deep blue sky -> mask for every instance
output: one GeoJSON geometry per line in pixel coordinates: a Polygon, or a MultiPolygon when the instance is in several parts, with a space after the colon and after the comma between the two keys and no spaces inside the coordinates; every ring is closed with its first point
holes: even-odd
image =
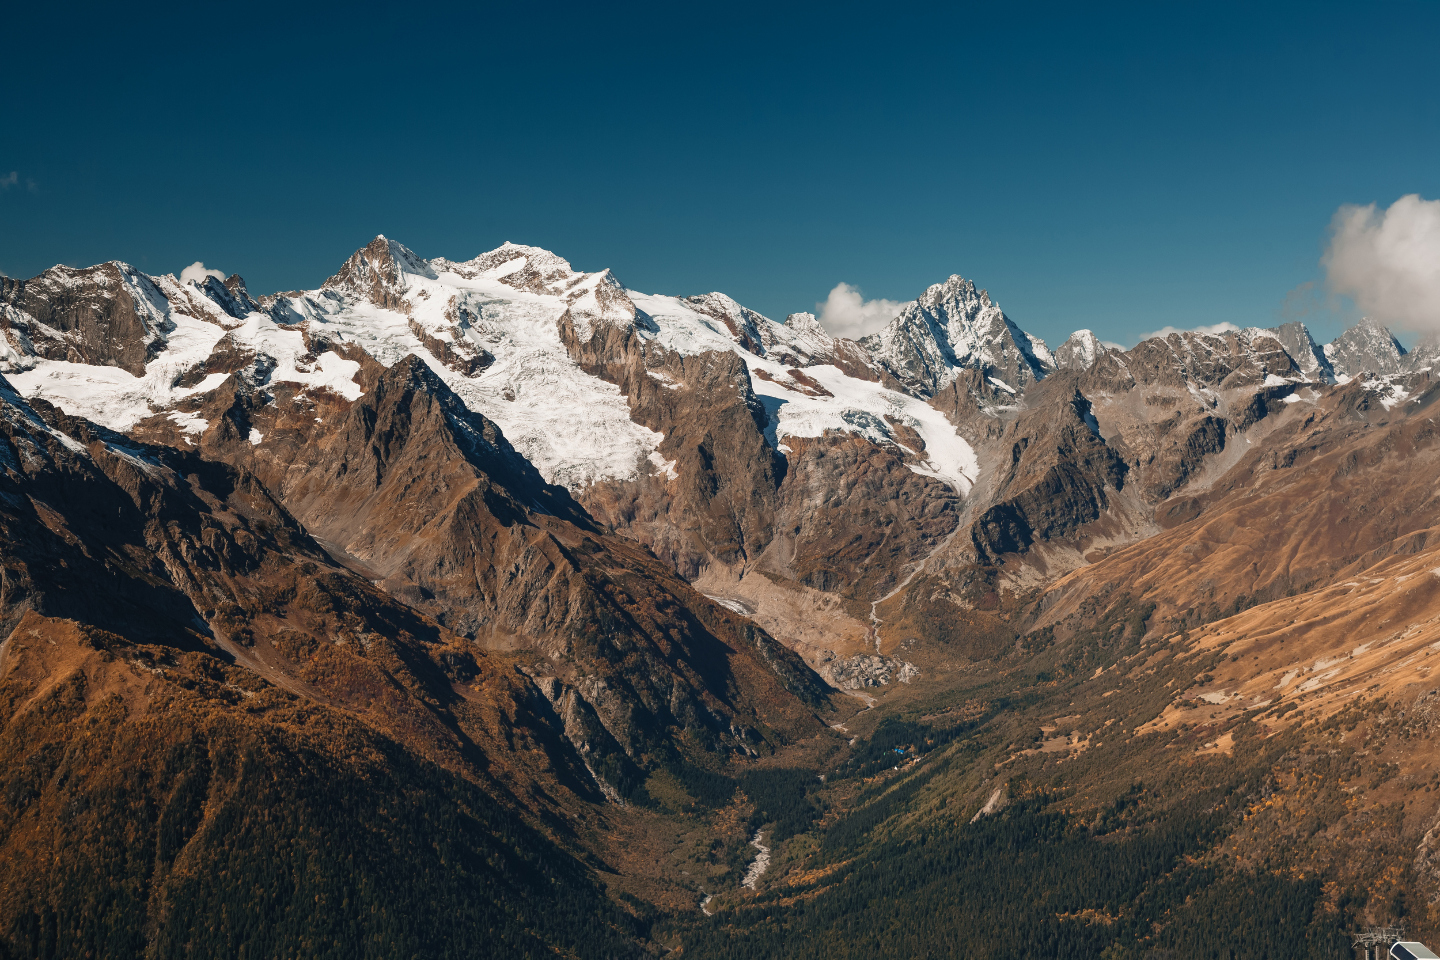
{"type": "MultiPolygon", "coordinates": [[[[1113,6],[1000,4],[929,11],[877,6],[509,4],[489,8],[392,4],[299,11],[298,5],[189,6],[159,13],[111,6],[88,11],[25,3],[7,11],[0,79],[6,118],[0,129],[0,178],[18,174],[0,193],[0,272],[27,277],[52,264],[124,259],[157,274],[194,262],[244,274],[254,293],[318,285],[354,249],[380,231],[427,255],[465,259],[508,239],[550,247],[583,270],[609,266],[634,289],[681,294],[720,289],[774,318],[815,305],[840,280],[860,286],[867,296],[904,300],[955,271],[988,288],[1015,320],[1054,343],[1081,325],[1124,343],[1163,325],[1276,323],[1289,291],[1317,277],[1329,219],[1340,204],[1440,194],[1440,3],[1113,6]]],[[[1339,331],[1337,315],[1308,316],[1319,334],[1339,331]]]]}

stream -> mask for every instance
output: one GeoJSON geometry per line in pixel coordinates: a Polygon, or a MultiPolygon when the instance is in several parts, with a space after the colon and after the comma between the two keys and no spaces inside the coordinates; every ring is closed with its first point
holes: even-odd
{"type": "Polygon", "coordinates": [[[768,868],[770,861],[771,848],[763,844],[763,832],[758,830],[750,843],[758,852],[756,857],[749,867],[742,882],[743,887],[754,890],[758,881],[768,868]]]}

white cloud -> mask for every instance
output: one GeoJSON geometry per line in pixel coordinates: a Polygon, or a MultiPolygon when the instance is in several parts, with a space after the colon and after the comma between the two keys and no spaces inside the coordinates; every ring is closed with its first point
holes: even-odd
{"type": "Polygon", "coordinates": [[[1241,328],[1231,322],[1222,322],[1217,324],[1196,326],[1191,328],[1180,328],[1169,325],[1141,336],[1140,341],[1155,338],[1165,338],[1172,334],[1189,332],[1202,335],[1218,335],[1228,332],[1238,332],[1241,328]]]}
{"type": "Polygon", "coordinates": [[[1335,293],[1351,298],[1362,312],[1385,323],[1416,331],[1440,330],[1440,200],[1428,201],[1413,193],[1397,200],[1382,214],[1375,204],[1342,206],[1332,219],[1330,243],[1322,259],[1327,275],[1327,285],[1335,293]]]}
{"type": "Polygon", "coordinates": [[[834,336],[856,339],[880,330],[902,310],[906,303],[886,299],[864,300],[859,288],[840,282],[832,289],[824,302],[816,304],[819,322],[834,336]]]}
{"type": "Polygon", "coordinates": [[[222,271],[206,268],[203,262],[197,261],[180,271],[179,279],[183,282],[194,282],[198,284],[203,283],[206,276],[212,276],[222,281],[226,278],[222,271]]]}
{"type": "Polygon", "coordinates": [[[9,188],[17,185],[19,181],[18,172],[11,170],[8,174],[0,175],[0,190],[8,190],[9,188]]]}

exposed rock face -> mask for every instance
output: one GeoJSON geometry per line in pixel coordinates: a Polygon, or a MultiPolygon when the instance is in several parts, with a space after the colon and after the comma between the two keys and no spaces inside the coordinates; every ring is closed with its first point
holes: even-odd
{"type": "Polygon", "coordinates": [[[12,355],[34,355],[79,363],[117,366],[136,376],[142,375],[146,364],[162,348],[168,303],[153,281],[128,265],[113,262],[82,269],[57,266],[28,281],[0,278],[0,316],[12,355]]]}
{"type": "Polygon", "coordinates": [[[976,442],[996,439],[1003,434],[1007,424],[1013,421],[1020,408],[1016,394],[1004,389],[978,369],[967,369],[959,372],[953,381],[932,398],[931,405],[942,412],[960,434],[976,442]]]}
{"type": "Polygon", "coordinates": [[[202,414],[211,425],[197,443],[204,456],[245,464],[265,480],[303,525],[385,590],[487,648],[539,650],[553,662],[548,669],[584,701],[566,706],[565,729],[587,731],[577,746],[611,785],[635,782],[638,768],[658,762],[691,741],[748,753],[788,739],[818,724],[805,705],[824,706],[822,685],[795,655],[699,595],[636,546],[604,534],[562,487],[549,486],[486,418],[470,412],[429,368],[412,356],[387,369],[371,364],[363,397],[352,404],[333,399],[318,407],[275,402],[237,377],[202,414]]]}
{"type": "Polygon", "coordinates": [[[1045,375],[1054,365],[1043,342],[1022,332],[990,299],[987,293],[958,275],[931,287],[917,300],[907,305],[885,329],[860,341],[879,365],[901,382],[927,396],[933,396],[953,379],[959,367],[973,367],[1004,382],[1010,389],[1021,390],[1045,375]]]}
{"type": "Polygon", "coordinates": [[[1074,535],[1082,526],[1100,518],[1106,509],[1110,495],[1124,487],[1129,466],[1102,436],[1090,403],[1076,387],[1073,377],[1057,375],[1037,388],[1034,406],[1023,413],[1003,437],[1010,445],[1009,463],[998,471],[984,511],[972,522],[971,537],[974,549],[981,559],[991,561],[1004,554],[1022,552],[1038,540],[1052,540],[1074,535]]]}
{"type": "MultiPolygon", "coordinates": [[[[572,349],[586,367],[620,384],[637,421],[665,435],[657,451],[665,470],[640,484],[602,484],[587,492],[583,501],[600,521],[634,536],[691,579],[712,563],[748,569],[755,566],[805,586],[871,600],[899,581],[909,565],[920,560],[956,528],[959,496],[943,482],[915,473],[906,463],[907,454],[923,459],[924,441],[898,423],[891,426],[903,436],[896,444],[884,446],[847,434],[785,439],[783,458],[766,435],[771,420],[754,393],[745,363],[736,354],[716,352],[688,356],[668,351],[622,328],[611,327],[584,344],[572,338],[572,349]]],[[[804,372],[796,368],[789,375],[803,385],[804,372]]]]}
{"type": "Polygon", "coordinates": [[[920,562],[957,529],[961,499],[943,483],[910,471],[899,452],[855,437],[830,435],[822,438],[789,440],[788,470],[777,501],[774,538],[760,560],[760,568],[809,587],[853,599],[870,600],[886,594],[900,582],[913,564],[920,562]]]}
{"type": "Polygon", "coordinates": [[[1324,352],[1336,374],[1352,378],[1362,374],[1379,375],[1391,375],[1403,372],[1405,351],[1388,329],[1373,319],[1365,317],[1325,347],[1324,352]]]}
{"type": "Polygon", "coordinates": [[[761,555],[773,535],[776,492],[784,476],[785,462],[764,437],[769,417],[753,391],[747,367],[735,353],[710,352],[687,357],[644,342],[631,328],[602,326],[590,340],[582,340],[572,324],[561,321],[566,343],[583,368],[617,384],[628,400],[634,420],[665,435],[656,452],[663,467],[638,485],[600,484],[585,495],[586,505],[601,521],[642,541],[686,577],[694,577],[707,562],[745,565],[761,555]]]}
{"type": "Polygon", "coordinates": [[[1163,386],[1187,388],[1192,384],[1222,390],[1238,389],[1260,385],[1270,376],[1286,379],[1303,379],[1303,374],[1278,340],[1270,336],[1249,337],[1236,333],[1206,335],[1184,332],[1144,341],[1123,355],[1108,354],[1092,368],[1093,382],[1108,381],[1117,386],[1163,386]]]}
{"type": "Polygon", "coordinates": [[[1335,382],[1335,371],[1326,352],[1314,340],[1305,324],[1298,321],[1291,321],[1270,330],[1302,372],[1312,379],[1327,382],[1335,382]]]}
{"type": "MultiPolygon", "coordinates": [[[[1302,607],[1286,599],[1330,583],[1349,582],[1349,588],[1330,595],[1313,595],[1307,616],[1318,618],[1310,627],[1296,626],[1287,634],[1332,627],[1349,591],[1365,582],[1395,589],[1404,582],[1361,578],[1364,571],[1392,558],[1423,557],[1435,549],[1434,529],[1440,524],[1440,507],[1433,495],[1433,477],[1440,458],[1440,431],[1428,413],[1440,399],[1440,389],[1432,379],[1421,391],[1413,412],[1366,401],[1365,384],[1353,383],[1286,406],[1262,444],[1256,444],[1211,487],[1171,503],[1178,515],[1168,529],[1056,583],[1046,609],[1046,621],[1061,618],[1096,597],[1099,583],[1107,594],[1152,599],[1160,605],[1155,621],[1181,625],[1205,622],[1274,600],[1273,626],[1290,628],[1302,607]]],[[[1375,616],[1368,596],[1353,609],[1358,620],[1375,616]]],[[[1339,631],[1335,639],[1351,650],[1359,639],[1339,631]]],[[[1237,636],[1267,635],[1270,628],[1258,628],[1237,636]]],[[[1412,622],[1409,613],[1395,623],[1412,622]]]]}
{"type": "Polygon", "coordinates": [[[1249,336],[1232,333],[1212,337],[1186,333],[1143,342],[1127,353],[1107,353],[1079,381],[1085,396],[1099,398],[1092,412],[1115,448],[1126,460],[1147,502],[1161,501],[1195,477],[1209,458],[1225,449],[1231,436],[1283,407],[1296,382],[1307,378],[1276,339],[1267,335],[1249,336]]]}

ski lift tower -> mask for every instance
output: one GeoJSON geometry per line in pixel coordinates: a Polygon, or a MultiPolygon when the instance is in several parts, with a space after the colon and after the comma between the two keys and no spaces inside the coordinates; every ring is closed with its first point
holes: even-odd
{"type": "Polygon", "coordinates": [[[1351,935],[1354,948],[1362,953],[1363,960],[1386,960],[1391,946],[1404,940],[1404,927],[1398,926],[1369,927],[1362,931],[1351,935]]]}

